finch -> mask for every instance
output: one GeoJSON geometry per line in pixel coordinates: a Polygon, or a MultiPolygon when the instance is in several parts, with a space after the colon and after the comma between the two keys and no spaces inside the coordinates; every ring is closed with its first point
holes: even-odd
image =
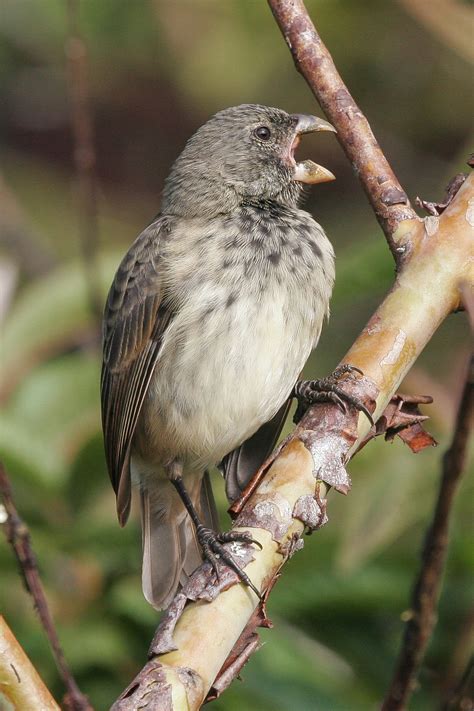
{"type": "Polygon", "coordinates": [[[310,214],[298,208],[304,186],[334,179],[332,173],[311,161],[296,162],[294,152],[302,134],[335,129],[323,119],[250,104],[221,110],[194,133],[175,162],[166,181],[159,215],[137,238],[121,262],[108,295],[103,321],[102,416],[107,466],[116,493],[119,522],[124,526],[130,511],[132,484],[136,484],[140,496],[143,550],[142,584],[145,597],[156,608],[167,607],[176,591],[205,557],[216,566],[216,555],[235,568],[244,582],[251,584],[222,543],[234,539],[252,541],[246,534],[217,534],[218,524],[208,473],[209,467],[220,464],[229,500],[235,500],[273,448],[280,433],[292,395],[310,399],[308,387],[294,389],[305,362],[317,344],[328,309],[334,278],[334,251],[323,230],[310,214]]]}

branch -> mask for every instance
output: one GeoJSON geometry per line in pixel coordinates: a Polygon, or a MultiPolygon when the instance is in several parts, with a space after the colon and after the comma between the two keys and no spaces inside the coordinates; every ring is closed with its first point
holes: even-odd
{"type": "Polygon", "coordinates": [[[72,127],[74,144],[74,160],[77,176],[77,189],[80,239],[87,280],[90,307],[98,326],[101,321],[103,308],[97,258],[98,234],[96,160],[94,144],[87,69],[87,51],[79,32],[78,22],[79,0],[68,0],[69,37],[66,43],[66,53],[68,61],[72,127]]]}
{"type": "Polygon", "coordinates": [[[59,707],[51,695],[2,616],[0,616],[0,709],[26,709],[31,708],[32,700],[35,700],[35,708],[45,711],[60,711],[59,707]]]}
{"type": "MultiPolygon", "coordinates": [[[[421,219],[414,213],[374,138],[368,123],[351,99],[299,0],[291,2],[268,0],[278,21],[290,20],[292,51],[313,69],[307,78],[339,132],[339,137],[361,178],[400,268],[394,286],[343,360],[363,370],[364,377],[346,379],[344,389],[361,399],[377,420],[384,412],[397,387],[444,318],[460,306],[460,284],[469,280],[470,231],[474,185],[470,176],[441,216],[421,219]]],[[[209,564],[204,563],[191,577],[187,585],[180,590],[163,617],[150,649],[150,660],[112,707],[113,711],[148,711],[196,710],[207,699],[216,698],[237,674],[257,646],[255,630],[258,625],[269,626],[264,606],[252,591],[242,585],[232,571],[223,568],[219,581],[214,581],[209,564]]],[[[229,548],[266,599],[286,560],[303,545],[301,537],[305,529],[315,530],[327,521],[325,496],[330,486],[346,494],[351,482],[344,466],[367,438],[370,428],[368,420],[354,412],[343,413],[330,403],[310,408],[288,440],[265,468],[265,475],[235,520],[233,528],[249,531],[264,547],[250,552],[232,543],[229,548]]]]}
{"type": "Polygon", "coordinates": [[[364,189],[386,237],[388,245],[398,265],[405,253],[404,241],[396,231],[399,224],[406,220],[419,220],[418,216],[410,205],[408,198],[394,174],[375,137],[367,120],[349,92],[335,66],[331,56],[316,30],[306,10],[302,0],[268,0],[271,10],[290,49],[297,69],[304,77],[328,118],[337,130],[337,137],[364,189]]]}
{"type": "Polygon", "coordinates": [[[474,358],[468,371],[456,421],[453,439],[450,447],[443,457],[442,476],[439,492],[432,522],[427,532],[420,570],[413,589],[410,614],[392,681],[381,711],[401,711],[405,709],[416,684],[416,678],[436,621],[436,611],[447,552],[449,527],[456,492],[460,484],[466,461],[469,437],[473,425],[474,409],[474,358]]]}
{"type": "MultiPolygon", "coordinates": [[[[444,318],[459,305],[459,283],[467,278],[470,233],[468,222],[470,203],[474,197],[473,177],[466,180],[454,200],[437,220],[437,230],[433,232],[431,218],[415,223],[410,232],[410,257],[403,266],[392,289],[343,360],[362,368],[365,377],[345,381],[345,389],[361,398],[377,420],[404,376],[444,318]]],[[[231,663],[234,676],[247,658],[256,624],[267,624],[264,608],[256,613],[257,599],[253,592],[243,586],[230,571],[223,571],[219,585],[213,581],[208,564],[204,564],[178,594],[163,618],[152,645],[150,661],[112,707],[114,711],[130,711],[140,705],[144,710],[199,709],[219,673],[236,644],[242,654],[231,663]],[[254,614],[254,626],[247,627],[254,614]]],[[[346,493],[351,485],[344,465],[366,438],[370,426],[366,418],[353,412],[344,414],[332,403],[311,407],[271,465],[234,524],[234,528],[250,531],[264,549],[252,551],[253,559],[245,569],[258,589],[268,591],[280,573],[282,565],[303,544],[300,539],[305,527],[316,529],[326,521],[325,496],[329,485],[346,493]]],[[[245,565],[245,554],[237,546],[230,551],[245,565]]]]}
{"type": "Polygon", "coordinates": [[[65,708],[69,711],[93,711],[88,699],[80,691],[64,656],[48,605],[39,572],[36,557],[32,548],[29,530],[20,517],[14,503],[10,481],[2,463],[0,463],[0,496],[3,501],[6,517],[4,521],[6,537],[14,552],[20,567],[26,587],[32,597],[41,622],[51,647],[58,671],[65,685],[67,691],[64,701],[65,708]]]}

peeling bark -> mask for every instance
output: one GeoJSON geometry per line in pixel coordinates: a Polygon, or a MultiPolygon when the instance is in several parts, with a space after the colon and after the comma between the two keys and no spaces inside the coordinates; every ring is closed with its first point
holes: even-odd
{"type": "MultiPolygon", "coordinates": [[[[232,528],[247,531],[262,544],[262,550],[252,549],[245,570],[266,600],[287,559],[302,547],[302,534],[327,522],[326,495],[330,487],[347,494],[352,483],[345,467],[352,456],[375,435],[400,436],[416,451],[435,442],[420,427],[425,418],[416,407],[427,398],[412,399],[394,395],[398,386],[442,321],[460,306],[462,286],[473,280],[470,262],[474,205],[474,180],[470,176],[438,217],[418,218],[375,139],[369,125],[345,87],[300,0],[268,0],[300,70],[338,131],[338,136],[364,186],[399,268],[393,287],[342,361],[360,369],[365,376],[345,378],[344,388],[361,399],[372,414],[376,425],[372,427],[365,415],[350,411],[343,413],[334,403],[312,405],[292,434],[266,462],[230,513],[237,516],[232,528]]],[[[228,570],[216,581],[209,566],[203,563],[171,604],[153,640],[150,674],[158,663],[173,687],[173,709],[197,710],[206,698],[215,698],[226,688],[258,645],[254,635],[258,625],[268,625],[264,604],[228,570]],[[183,670],[192,671],[193,685],[183,682],[183,670]]],[[[149,681],[144,668],[133,684],[134,694],[145,694],[149,681]]],[[[111,708],[115,711],[127,708],[116,704],[111,708]]]]}
{"type": "MultiPolygon", "coordinates": [[[[459,306],[462,285],[470,279],[469,255],[472,248],[472,230],[469,223],[469,211],[474,202],[474,180],[471,176],[464,183],[454,199],[440,217],[435,234],[430,234],[423,221],[400,223],[399,236],[409,248],[409,258],[399,273],[392,289],[342,361],[361,368],[365,376],[344,379],[344,388],[362,399],[377,421],[373,429],[365,415],[351,411],[344,413],[333,403],[313,405],[283,446],[242,507],[233,527],[248,530],[263,546],[262,550],[250,549],[246,571],[259,590],[268,591],[275,583],[285,562],[301,545],[301,537],[306,527],[318,527],[320,514],[309,500],[316,495],[319,508],[323,503],[330,485],[346,494],[350,487],[350,480],[345,467],[351,456],[372,437],[383,434],[389,437],[402,435],[415,450],[435,442],[420,430],[424,418],[417,406],[430,399],[394,396],[395,390],[442,320],[459,306]]],[[[144,694],[154,677],[157,662],[161,664],[177,695],[179,689],[182,706],[174,704],[173,709],[198,709],[213,686],[212,696],[221,693],[258,645],[252,636],[261,620],[260,612],[255,613],[261,604],[254,593],[240,583],[232,571],[223,570],[220,581],[215,581],[210,566],[206,563],[194,573],[186,587],[176,596],[157,632],[152,647],[153,659],[134,683],[135,694],[144,694]],[[192,675],[193,683],[182,684],[183,670],[192,675]]],[[[113,711],[128,708],[115,705],[113,711]]]]}

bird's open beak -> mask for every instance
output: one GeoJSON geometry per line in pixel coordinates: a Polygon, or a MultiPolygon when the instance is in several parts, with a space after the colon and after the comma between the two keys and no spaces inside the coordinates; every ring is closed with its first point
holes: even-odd
{"type": "Polygon", "coordinates": [[[327,131],[336,132],[336,129],[328,122],[320,118],[311,115],[297,114],[293,114],[292,117],[296,121],[295,130],[295,137],[291,146],[290,153],[290,159],[294,166],[294,180],[308,184],[314,184],[336,180],[332,172],[310,160],[306,160],[296,164],[294,153],[300,141],[301,135],[320,131],[327,131]]]}

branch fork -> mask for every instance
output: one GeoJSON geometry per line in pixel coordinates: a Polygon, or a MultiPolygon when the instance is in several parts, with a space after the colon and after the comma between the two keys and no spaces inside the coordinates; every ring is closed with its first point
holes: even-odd
{"type": "MultiPolygon", "coordinates": [[[[374,137],[369,124],[347,90],[300,0],[267,0],[298,66],[337,132],[337,136],[360,179],[383,230],[398,268],[395,284],[342,361],[363,371],[364,377],[344,380],[344,389],[351,388],[372,414],[376,425],[372,428],[365,415],[351,411],[344,413],[334,404],[312,405],[292,435],[257,473],[257,478],[244,493],[242,501],[231,507],[235,530],[247,530],[262,546],[262,550],[253,550],[245,571],[259,590],[269,591],[279,576],[283,564],[302,544],[303,531],[317,528],[326,521],[325,499],[329,486],[347,494],[351,483],[345,467],[350,458],[375,435],[400,436],[416,451],[435,442],[420,429],[424,417],[416,407],[428,399],[393,396],[403,378],[445,317],[460,306],[463,286],[472,279],[468,257],[472,249],[471,231],[474,224],[474,179],[467,178],[441,215],[420,219],[414,211],[374,137]]],[[[237,582],[235,574],[218,582],[220,593],[203,565],[176,597],[164,617],[152,643],[152,659],[112,707],[112,711],[198,709],[206,699],[215,698],[239,671],[259,642],[254,637],[257,625],[268,624],[265,611],[254,592],[237,582]]]]}

